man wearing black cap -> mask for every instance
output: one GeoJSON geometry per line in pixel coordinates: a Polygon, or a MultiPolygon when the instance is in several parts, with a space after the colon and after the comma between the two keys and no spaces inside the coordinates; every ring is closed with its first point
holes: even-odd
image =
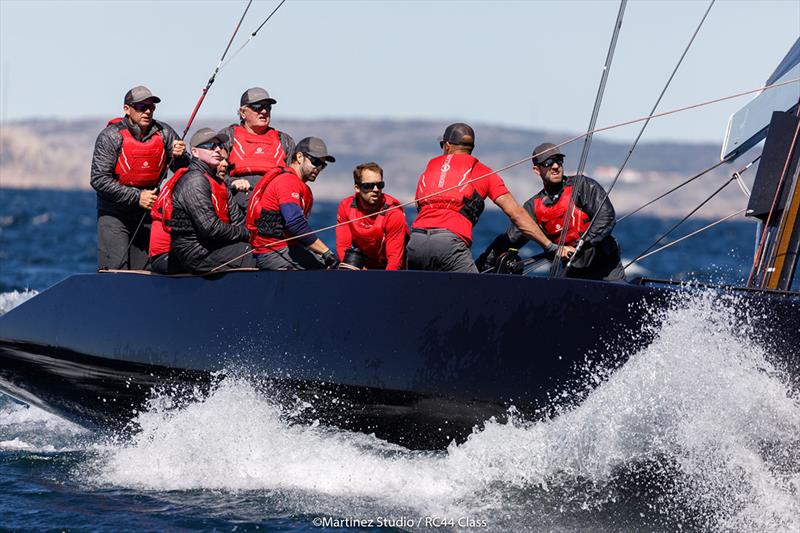
{"type": "Polygon", "coordinates": [[[294,151],[295,142],[290,135],[270,127],[272,105],[278,102],[262,87],[254,87],[245,91],[240,98],[239,124],[232,125],[221,131],[229,137],[225,147],[229,154],[230,172],[230,185],[236,191],[235,196],[237,202],[244,209],[248,204],[250,192],[267,171],[276,167],[282,167],[289,163],[288,158],[294,151]]]}
{"type": "MultiPolygon", "coordinates": [[[[408,269],[420,270],[454,271],[478,273],[471,254],[472,230],[484,208],[484,201],[487,196],[502,209],[511,220],[527,237],[547,247],[553,244],[516,201],[498,175],[471,155],[475,142],[475,132],[468,124],[456,123],[447,127],[440,143],[444,154],[431,160],[419,180],[416,192],[416,202],[419,213],[412,226],[411,236],[407,248],[408,269]]],[[[565,256],[569,250],[563,250],[565,256]]]]}
{"type": "Polygon", "coordinates": [[[222,133],[216,133],[209,128],[203,128],[194,134],[190,141],[192,160],[186,173],[173,185],[171,218],[164,224],[170,228],[171,238],[169,261],[170,269],[199,274],[230,269],[255,266],[248,243],[248,233],[244,225],[244,213],[229,194],[227,184],[217,174],[218,167],[222,160],[222,145],[228,138],[222,133]]]}
{"type": "Polygon", "coordinates": [[[145,86],[138,86],[129,90],[124,97],[123,117],[111,120],[96,140],[91,168],[90,183],[97,193],[98,229],[98,269],[144,269],[147,263],[150,226],[149,210],[155,201],[157,184],[166,174],[168,168],[174,171],[189,164],[189,158],[185,151],[185,145],[170,126],[153,119],[155,108],[160,99],[145,86]]]}
{"type": "Polygon", "coordinates": [[[326,167],[328,162],[335,163],[335,158],[329,154],[324,141],[315,137],[308,137],[300,141],[295,148],[289,168],[268,171],[254,189],[247,209],[246,224],[258,268],[264,270],[298,270],[332,268],[339,264],[336,256],[312,231],[307,220],[313,205],[313,195],[307,183],[315,181],[319,173],[326,167]]]}
{"type": "MultiPolygon", "coordinates": [[[[542,143],[533,150],[533,171],[541,177],[544,188],[524,204],[524,208],[552,241],[558,242],[562,235],[562,227],[572,197],[575,197],[574,209],[566,231],[565,244],[578,249],[565,272],[566,277],[615,281],[624,280],[625,273],[620,260],[620,248],[611,233],[615,224],[615,212],[601,185],[591,178],[584,176],[564,176],[563,164],[565,157],[553,143],[542,143]]],[[[479,269],[484,270],[491,268],[499,255],[511,248],[519,249],[529,241],[512,223],[505,233],[499,235],[478,259],[479,269]]]]}

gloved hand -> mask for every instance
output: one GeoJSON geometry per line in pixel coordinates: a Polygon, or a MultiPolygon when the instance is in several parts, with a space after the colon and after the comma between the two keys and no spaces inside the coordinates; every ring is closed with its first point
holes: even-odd
{"type": "Polygon", "coordinates": [[[479,272],[483,273],[494,268],[497,258],[497,254],[495,250],[490,248],[485,251],[477,258],[476,262],[476,266],[479,272]]]}
{"type": "Polygon", "coordinates": [[[337,267],[339,263],[337,256],[329,249],[321,255],[322,262],[324,263],[325,267],[329,269],[333,269],[337,267]]]}

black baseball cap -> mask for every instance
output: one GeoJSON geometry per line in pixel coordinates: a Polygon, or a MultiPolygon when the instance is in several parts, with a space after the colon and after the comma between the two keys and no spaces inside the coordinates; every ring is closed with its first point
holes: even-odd
{"type": "Polygon", "coordinates": [[[222,144],[227,142],[229,139],[228,135],[222,132],[216,132],[210,128],[202,128],[195,133],[194,133],[190,140],[190,147],[195,148],[200,145],[213,141],[216,141],[222,144]]]}
{"type": "Polygon", "coordinates": [[[146,86],[136,86],[131,89],[125,94],[124,101],[125,106],[150,100],[155,103],[159,103],[161,99],[153,94],[146,86]]]}
{"type": "Polygon", "coordinates": [[[328,153],[327,147],[322,139],[315,137],[307,137],[298,142],[293,153],[304,153],[316,158],[324,160],[332,163],[336,161],[334,157],[328,153]]]}
{"type": "Polygon", "coordinates": [[[278,103],[275,99],[271,97],[265,89],[260,87],[254,87],[245,91],[240,98],[240,106],[244,106],[249,104],[253,104],[257,102],[266,101],[271,104],[278,103]]]}
{"type": "Polygon", "coordinates": [[[560,156],[562,158],[566,157],[559,150],[554,143],[543,143],[534,148],[532,154],[534,157],[532,159],[533,164],[537,164],[546,160],[552,157],[560,156]]]}
{"type": "Polygon", "coordinates": [[[472,127],[465,123],[454,123],[447,127],[440,141],[440,146],[445,142],[455,145],[461,145],[470,147],[474,147],[475,143],[475,134],[472,127]]]}

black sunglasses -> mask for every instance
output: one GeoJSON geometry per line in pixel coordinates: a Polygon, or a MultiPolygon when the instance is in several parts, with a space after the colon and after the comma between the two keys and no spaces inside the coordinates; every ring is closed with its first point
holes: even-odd
{"type": "Polygon", "coordinates": [[[222,147],[223,146],[221,143],[217,142],[210,142],[208,143],[204,143],[196,146],[196,148],[199,148],[209,150],[215,150],[222,147]]]}
{"type": "Polygon", "coordinates": [[[248,104],[247,107],[248,107],[255,112],[261,112],[262,110],[271,111],[272,105],[273,104],[265,103],[254,103],[252,104],[248,104]]]}
{"type": "Polygon", "coordinates": [[[136,103],[130,104],[130,108],[131,107],[138,112],[143,112],[146,110],[154,110],[156,107],[155,103],[150,102],[152,103],[136,103]]]}
{"type": "Polygon", "coordinates": [[[313,166],[317,168],[323,169],[327,166],[327,162],[323,160],[310,155],[311,154],[305,154],[306,158],[310,161],[313,166]]]}
{"type": "Polygon", "coordinates": [[[368,192],[373,190],[377,187],[378,190],[383,190],[385,187],[385,181],[380,181],[378,182],[366,183],[362,183],[358,184],[359,189],[363,192],[368,192]]]}
{"type": "Polygon", "coordinates": [[[546,167],[550,167],[554,164],[552,163],[557,163],[559,166],[563,165],[564,158],[559,156],[560,157],[552,157],[542,162],[537,163],[538,166],[546,167]]]}

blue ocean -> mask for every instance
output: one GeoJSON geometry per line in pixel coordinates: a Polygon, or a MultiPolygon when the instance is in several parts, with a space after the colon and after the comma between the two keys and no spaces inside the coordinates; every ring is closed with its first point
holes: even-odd
{"type": "MultiPolygon", "coordinates": [[[[316,425],[289,425],[274,402],[246,380],[226,378],[214,392],[176,411],[161,408],[170,398],[155,397],[151,409],[138,415],[139,432],[124,436],[95,434],[50,414],[0,395],[0,531],[367,531],[377,528],[398,531],[800,531],[800,400],[777,375],[765,371],[764,352],[756,342],[727,329],[727,311],[700,297],[670,311],[650,345],[631,356],[627,364],[577,406],[566,397],[561,415],[536,422],[489,422],[464,443],[436,453],[407,450],[369,436],[316,425]]],[[[95,270],[96,213],[94,192],[0,189],[0,315],[73,273],[95,270]]],[[[755,239],[755,225],[748,221],[727,222],[632,265],[627,275],[741,285],[748,275],[755,239]]],[[[619,223],[615,232],[623,250],[623,263],[631,261],[677,222],[637,215],[619,223]]],[[[476,257],[507,224],[501,212],[488,210],[477,225],[473,250],[476,257]]],[[[335,203],[317,203],[311,224],[320,227],[335,223],[335,203]]],[[[693,220],[680,227],[665,243],[708,224],[693,220]]],[[[522,255],[536,255],[540,250],[530,245],[522,255]]],[[[320,237],[333,245],[331,231],[320,237]]]]}

